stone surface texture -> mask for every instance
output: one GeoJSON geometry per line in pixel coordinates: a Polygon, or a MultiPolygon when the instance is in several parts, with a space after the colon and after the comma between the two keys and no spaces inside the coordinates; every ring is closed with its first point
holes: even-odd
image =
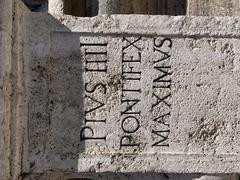
{"type": "Polygon", "coordinates": [[[4,116],[5,112],[5,100],[4,102],[5,97],[4,97],[6,92],[5,90],[4,83],[6,76],[5,78],[5,73],[7,64],[11,59],[11,26],[12,6],[11,1],[0,1],[0,70],[0,84],[1,88],[0,93],[0,107],[1,105],[0,112],[0,164],[0,177],[2,178],[6,176],[8,176],[9,168],[9,160],[8,162],[9,154],[9,135],[10,137],[9,127],[10,123],[8,122],[4,116]]]}
{"type": "Polygon", "coordinates": [[[1,109],[0,143],[0,178],[5,180],[6,179],[16,179],[22,174],[21,167],[22,160],[23,134],[24,128],[21,126],[23,118],[26,120],[26,117],[24,117],[25,109],[23,95],[25,94],[23,86],[23,74],[22,72],[23,68],[22,64],[24,61],[22,51],[24,38],[22,33],[24,32],[22,29],[25,22],[23,24],[23,13],[28,11],[28,10],[21,1],[0,1],[0,31],[1,29],[0,58],[1,62],[0,65],[1,69],[0,82],[1,89],[0,93],[1,109]]]}
{"type": "Polygon", "coordinates": [[[64,10],[64,4],[63,0],[50,0],[49,3],[49,11],[50,13],[63,14],[64,10]]]}
{"type": "MultiPolygon", "coordinates": [[[[106,171],[123,172],[144,171],[186,173],[239,173],[238,160],[238,149],[237,140],[233,140],[238,133],[237,103],[238,95],[238,65],[237,61],[238,53],[238,34],[237,30],[239,19],[227,17],[218,18],[196,17],[140,16],[101,16],[94,18],[73,18],[69,16],[62,16],[57,20],[49,15],[32,14],[33,18],[27,18],[29,39],[27,47],[31,47],[32,51],[26,58],[29,75],[28,83],[29,93],[29,115],[31,120],[28,145],[29,161],[24,163],[26,168],[28,167],[30,172],[39,172],[56,168],[68,171],[95,171],[99,172],[106,171]],[[93,32],[98,33],[99,41],[106,36],[108,40],[115,36],[121,39],[123,34],[133,39],[141,35],[146,38],[145,42],[149,43],[147,39],[169,37],[173,39],[173,47],[171,64],[173,69],[173,94],[171,101],[173,107],[171,121],[172,135],[172,149],[156,151],[149,152],[147,147],[144,151],[148,153],[143,156],[137,155],[122,156],[121,154],[114,157],[107,155],[117,151],[106,150],[104,147],[101,152],[96,144],[96,151],[89,154],[87,150],[79,153],[89,155],[78,160],[78,156],[75,152],[80,151],[74,142],[79,140],[79,136],[75,137],[75,133],[79,133],[81,124],[78,115],[82,113],[81,104],[83,87],[77,85],[84,84],[81,73],[81,63],[85,62],[80,60],[82,55],[80,51],[80,39],[93,32]],[[72,119],[71,123],[63,119],[72,119]],[[149,162],[149,166],[144,166],[149,162]]],[[[113,67],[118,67],[119,59],[116,55],[116,62],[111,62],[113,67]]],[[[113,132],[112,125],[108,125],[107,130],[113,132]]],[[[116,53],[120,53],[117,48],[112,48],[116,53]]]]}
{"type": "Polygon", "coordinates": [[[204,0],[189,0],[188,3],[187,13],[188,15],[203,16],[238,16],[240,11],[239,6],[240,8],[239,0],[210,0],[212,1],[204,0]]]}
{"type": "Polygon", "coordinates": [[[222,179],[237,180],[237,175],[227,175],[240,172],[239,159],[239,143],[237,138],[240,132],[239,125],[239,78],[240,74],[239,53],[239,33],[240,19],[236,17],[184,17],[132,15],[105,15],[92,18],[79,18],[61,14],[63,7],[62,1],[51,1],[58,5],[59,9],[51,9],[52,14],[31,13],[26,10],[22,3],[1,1],[1,11],[0,23],[0,54],[1,64],[0,89],[1,113],[0,140],[0,179],[72,179],[76,178],[115,179],[200,179],[222,179]],[[123,86],[127,82],[126,78],[135,78],[126,87],[140,89],[142,93],[125,95],[129,99],[133,97],[140,102],[131,101],[121,104],[123,86]],[[141,78],[127,75],[123,80],[123,68],[127,71],[141,71],[141,78]],[[106,137],[106,141],[87,141],[85,137],[106,137]],[[140,143],[139,147],[128,147],[123,149],[118,145],[122,144],[140,143]],[[106,122],[86,124],[86,120],[92,118],[106,122]],[[152,121],[163,114],[167,115],[158,122],[152,121]],[[131,117],[126,122],[122,116],[129,113],[131,117]],[[192,175],[177,175],[168,173],[192,173],[192,175]],[[97,73],[90,70],[95,68],[104,72],[97,73]],[[224,175],[216,175],[202,176],[207,173],[224,175]],[[124,135],[130,136],[121,141],[124,135]],[[163,146],[155,147],[156,142],[163,146]],[[107,74],[103,71],[108,67],[107,74]]]}

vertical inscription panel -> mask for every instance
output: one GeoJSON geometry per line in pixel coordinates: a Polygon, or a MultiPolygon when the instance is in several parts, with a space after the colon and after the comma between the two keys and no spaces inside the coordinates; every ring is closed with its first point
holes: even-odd
{"type": "Polygon", "coordinates": [[[169,150],[170,142],[170,122],[172,101],[171,100],[172,95],[171,91],[172,81],[171,77],[172,73],[171,64],[171,51],[173,44],[172,39],[160,37],[158,38],[148,38],[140,36],[94,37],[88,37],[82,36],[80,40],[81,55],[83,59],[84,98],[84,118],[80,133],[80,142],[84,148],[84,153],[90,154],[133,153],[146,153],[151,151],[155,152],[160,150],[164,152],[169,150]]]}
{"type": "MultiPolygon", "coordinates": [[[[52,33],[51,38],[50,57],[46,65],[47,69],[46,79],[48,91],[46,93],[47,102],[43,112],[47,114],[46,119],[47,126],[44,130],[32,128],[28,135],[33,137],[29,143],[30,161],[37,173],[41,169],[62,169],[81,172],[86,171],[130,171],[187,172],[204,172],[211,172],[194,161],[196,160],[210,166],[213,160],[220,167],[227,167],[227,163],[221,159],[222,154],[229,158],[228,163],[237,160],[240,144],[238,137],[240,133],[239,123],[240,81],[239,40],[227,38],[203,38],[160,36],[81,34],[77,33],[52,33]],[[34,135],[42,132],[43,140],[39,141],[34,135]],[[38,149],[44,149],[40,154],[38,149]],[[175,162],[179,164],[176,170],[175,162]]],[[[30,123],[33,127],[37,120],[32,119],[30,123]]],[[[35,111],[40,109],[34,106],[35,111]]]]}
{"type": "Polygon", "coordinates": [[[239,97],[238,90],[238,40],[202,38],[198,39],[188,38],[156,37],[132,36],[81,36],[80,41],[80,48],[83,60],[84,71],[83,75],[85,91],[84,102],[84,108],[85,114],[80,133],[80,144],[84,144],[84,154],[111,154],[115,153],[132,154],[176,153],[181,154],[188,153],[193,154],[218,153],[216,154],[237,153],[239,145],[238,141],[234,140],[233,133],[230,129],[234,129],[234,133],[238,134],[240,129],[236,128],[238,108],[237,101],[239,97]]]}

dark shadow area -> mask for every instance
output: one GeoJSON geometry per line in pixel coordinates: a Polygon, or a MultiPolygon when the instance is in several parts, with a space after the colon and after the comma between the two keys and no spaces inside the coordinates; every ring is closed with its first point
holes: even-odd
{"type": "Polygon", "coordinates": [[[65,14],[82,17],[90,17],[97,16],[99,11],[99,4],[101,4],[101,14],[138,14],[161,15],[174,15],[172,16],[181,15],[186,15],[187,5],[187,0],[132,0],[134,1],[120,0],[117,1],[113,0],[109,1],[91,0],[64,0],[64,14],[65,14]]]}
{"type": "MultiPolygon", "coordinates": [[[[106,4],[113,12],[113,14],[138,14],[161,15],[171,15],[175,16],[178,15],[186,15],[187,5],[187,0],[150,0],[148,3],[143,1],[138,2],[138,0],[133,1],[133,3],[129,1],[124,0],[120,0],[116,5],[113,0],[111,4],[106,4]]],[[[90,17],[97,16],[99,11],[99,6],[100,0],[64,0],[64,14],[66,14],[81,17],[90,17]]],[[[48,0],[22,0],[28,6],[31,11],[36,12],[48,12],[48,0]]]]}
{"type": "Polygon", "coordinates": [[[31,11],[36,12],[47,12],[48,10],[48,0],[23,0],[23,1],[25,4],[31,11]]]}
{"type": "Polygon", "coordinates": [[[87,13],[86,11],[86,16],[89,17],[97,16],[98,14],[99,8],[99,4],[98,0],[87,0],[86,3],[86,7],[87,13]]]}
{"type": "Polygon", "coordinates": [[[84,81],[82,76],[83,72],[83,59],[80,49],[79,51],[80,43],[79,39],[80,35],[79,33],[57,32],[51,34],[51,51],[49,67],[49,97],[50,103],[49,103],[52,108],[50,114],[52,128],[51,126],[53,145],[55,148],[54,155],[58,155],[65,160],[72,159],[71,169],[76,171],[78,166],[77,163],[79,153],[83,153],[85,146],[84,141],[80,141],[80,131],[83,125],[84,119],[84,81]]]}
{"type": "Polygon", "coordinates": [[[66,14],[81,17],[89,17],[96,16],[98,13],[98,1],[96,0],[64,0],[64,14],[66,14]]]}
{"type": "Polygon", "coordinates": [[[45,169],[49,172],[52,168],[60,169],[64,172],[66,171],[77,172],[79,153],[84,152],[84,142],[80,142],[80,132],[84,119],[83,90],[82,67],[82,59],[80,49],[79,34],[69,32],[72,31],[59,22],[57,19],[50,15],[39,13],[31,13],[25,20],[29,22],[27,32],[28,38],[24,50],[29,53],[24,57],[28,64],[29,72],[28,87],[29,91],[28,98],[28,115],[26,132],[28,141],[26,144],[26,156],[27,160],[24,160],[24,165],[28,170],[25,174],[34,174],[45,169]]]}
{"type": "Polygon", "coordinates": [[[156,1],[157,6],[157,10],[156,15],[171,15],[175,16],[180,15],[186,15],[187,7],[187,0],[162,0],[160,1],[156,1]]]}

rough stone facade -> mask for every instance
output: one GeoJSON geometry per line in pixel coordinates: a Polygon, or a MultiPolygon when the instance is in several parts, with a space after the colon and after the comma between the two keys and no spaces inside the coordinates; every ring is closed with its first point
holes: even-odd
{"type": "Polygon", "coordinates": [[[213,3],[208,10],[203,12],[191,5],[206,7],[207,1],[187,2],[182,2],[181,8],[173,7],[174,1],[169,4],[163,1],[161,7],[158,1],[105,1],[86,3],[82,1],[49,0],[49,10],[51,14],[30,12],[21,1],[0,0],[0,111],[0,179],[52,179],[100,179],[104,180],[127,179],[197,180],[237,180],[240,172],[239,159],[239,111],[239,44],[240,17],[208,17],[162,16],[153,14],[163,14],[178,15],[187,13],[195,15],[214,15],[217,11],[221,15],[234,15],[231,2],[222,1],[215,9],[213,3]],[[95,17],[75,17],[64,13],[80,16],[92,16],[96,14],[108,14],[95,17]],[[131,15],[109,15],[111,14],[133,14],[131,15]],[[132,13],[153,15],[135,15],[132,13]],[[180,10],[177,14],[175,8],[180,10]]]}

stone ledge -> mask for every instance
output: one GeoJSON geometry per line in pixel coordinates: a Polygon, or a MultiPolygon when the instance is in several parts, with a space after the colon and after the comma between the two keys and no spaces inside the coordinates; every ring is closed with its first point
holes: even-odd
{"type": "Polygon", "coordinates": [[[204,36],[211,37],[238,37],[240,34],[240,17],[232,17],[228,16],[224,17],[184,16],[162,16],[158,15],[154,16],[144,15],[109,15],[111,16],[104,15],[91,18],[85,17],[75,17],[67,15],[61,15],[57,14],[49,15],[31,13],[32,18],[27,20],[30,24],[33,23],[42,28],[44,28],[48,31],[62,31],[61,28],[55,28],[60,26],[53,22],[56,20],[67,28],[70,32],[89,32],[102,33],[106,34],[109,33],[124,34],[122,33],[131,34],[136,34],[159,35],[185,36],[192,37],[204,36]],[[53,24],[49,23],[52,22],[53,24]]]}

